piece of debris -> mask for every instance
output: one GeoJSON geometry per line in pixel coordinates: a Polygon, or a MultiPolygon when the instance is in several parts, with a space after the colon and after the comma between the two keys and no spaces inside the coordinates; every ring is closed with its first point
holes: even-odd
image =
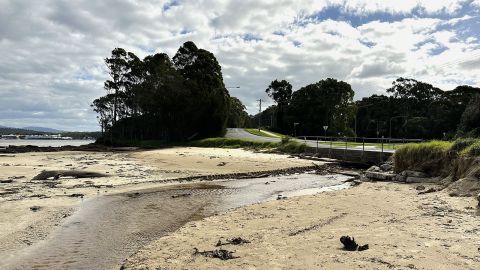
{"type": "Polygon", "coordinates": [[[49,171],[45,171],[45,170],[33,178],[33,180],[46,180],[50,178],[57,180],[61,177],[85,178],[87,178],[105,177],[106,175],[101,173],[86,171],[69,170],[55,171],[57,170],[49,171]]]}
{"type": "Polygon", "coordinates": [[[221,162],[216,165],[218,166],[224,166],[228,163],[224,162],[221,162]]]}
{"type": "Polygon", "coordinates": [[[215,250],[211,251],[198,251],[198,249],[194,247],[194,251],[193,255],[195,256],[200,255],[206,257],[213,258],[217,258],[223,260],[228,260],[232,259],[239,258],[239,257],[233,255],[234,252],[222,249],[215,250]]]}
{"type": "Polygon", "coordinates": [[[221,240],[218,240],[217,245],[216,243],[217,248],[218,246],[227,245],[240,245],[250,243],[250,241],[242,238],[240,237],[235,237],[237,238],[227,239],[225,243],[224,241],[223,244],[221,240]]]}
{"type": "Polygon", "coordinates": [[[13,179],[8,179],[4,180],[0,180],[0,183],[12,183],[13,181],[13,179]]]}
{"type": "Polygon", "coordinates": [[[288,197],[281,195],[283,194],[278,194],[277,196],[277,200],[287,199],[288,197]]]}
{"type": "Polygon", "coordinates": [[[78,193],[72,193],[74,194],[70,194],[69,197],[78,197],[83,198],[84,196],[84,194],[78,193]]]}
{"type": "Polygon", "coordinates": [[[41,209],[41,207],[39,206],[31,206],[30,209],[31,211],[35,212],[41,209]]]}
{"type": "Polygon", "coordinates": [[[363,245],[358,247],[358,251],[362,251],[367,250],[369,249],[369,245],[367,244],[363,245]]]}
{"type": "Polygon", "coordinates": [[[349,236],[343,236],[340,238],[340,242],[344,245],[344,249],[350,251],[363,251],[369,249],[369,245],[367,244],[360,246],[355,242],[354,237],[350,238],[349,236]]]}
{"type": "Polygon", "coordinates": [[[180,194],[172,195],[171,198],[173,198],[186,197],[191,196],[191,193],[183,193],[185,194],[180,194]]]}

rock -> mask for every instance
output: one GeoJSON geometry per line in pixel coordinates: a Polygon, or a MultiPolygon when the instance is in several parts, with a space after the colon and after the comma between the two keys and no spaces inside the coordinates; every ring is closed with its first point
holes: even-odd
{"type": "Polygon", "coordinates": [[[368,171],[368,169],[365,173],[365,176],[369,178],[374,180],[385,181],[392,181],[396,174],[384,172],[368,171]]]}
{"type": "Polygon", "coordinates": [[[381,172],[381,171],[380,167],[376,166],[374,166],[370,167],[367,171],[368,172],[381,172]]]}
{"type": "Polygon", "coordinates": [[[396,176],[395,174],[394,180],[400,182],[406,182],[406,177],[402,175],[398,174],[396,176]]]}
{"type": "Polygon", "coordinates": [[[399,174],[406,177],[408,177],[425,178],[426,178],[430,177],[425,173],[417,171],[407,170],[404,171],[399,174]]]}
{"type": "Polygon", "coordinates": [[[425,186],[421,185],[420,185],[416,187],[417,188],[415,189],[420,191],[421,190],[425,190],[425,186]]]}
{"type": "Polygon", "coordinates": [[[393,167],[391,164],[387,163],[383,164],[380,166],[380,168],[383,172],[384,171],[390,171],[394,168],[393,167]]]}
{"type": "Polygon", "coordinates": [[[424,177],[417,177],[409,176],[411,177],[406,177],[406,183],[433,183],[437,182],[437,180],[436,178],[424,177]]]}
{"type": "Polygon", "coordinates": [[[71,197],[78,197],[83,198],[84,196],[84,194],[79,193],[75,193],[68,196],[71,197]]]}
{"type": "Polygon", "coordinates": [[[224,166],[228,163],[224,162],[221,162],[216,165],[218,166],[224,166]]]}

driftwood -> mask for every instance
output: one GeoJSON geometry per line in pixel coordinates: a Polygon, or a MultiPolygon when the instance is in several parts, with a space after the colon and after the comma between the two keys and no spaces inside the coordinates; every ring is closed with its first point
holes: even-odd
{"type": "Polygon", "coordinates": [[[344,245],[344,249],[350,251],[354,251],[358,250],[359,251],[363,251],[369,249],[369,245],[368,244],[360,246],[356,243],[354,237],[350,238],[349,236],[343,236],[340,238],[340,242],[344,245]]]}
{"type": "Polygon", "coordinates": [[[233,255],[234,252],[232,252],[227,250],[221,249],[210,251],[198,251],[198,249],[194,247],[194,251],[193,255],[195,256],[200,255],[206,257],[213,258],[217,258],[223,260],[228,260],[238,258],[240,257],[234,256],[233,255]]]}
{"type": "Polygon", "coordinates": [[[93,178],[104,177],[108,176],[108,175],[100,173],[87,171],[67,170],[57,170],[45,171],[45,170],[33,178],[33,180],[47,180],[50,178],[57,180],[61,177],[65,177],[84,178],[93,178]]]}

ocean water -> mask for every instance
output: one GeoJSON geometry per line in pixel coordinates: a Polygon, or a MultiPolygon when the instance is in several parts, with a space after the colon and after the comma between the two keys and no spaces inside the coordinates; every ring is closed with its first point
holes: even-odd
{"type": "Polygon", "coordinates": [[[52,147],[57,147],[70,145],[73,146],[79,146],[88,144],[94,142],[94,140],[35,140],[15,139],[0,139],[0,147],[6,147],[10,145],[18,146],[27,145],[31,145],[45,147],[51,146],[52,147]]]}

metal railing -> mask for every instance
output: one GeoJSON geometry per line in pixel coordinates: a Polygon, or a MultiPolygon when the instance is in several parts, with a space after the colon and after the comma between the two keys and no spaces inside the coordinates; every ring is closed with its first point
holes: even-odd
{"type": "Polygon", "coordinates": [[[380,160],[384,160],[384,153],[392,154],[398,146],[408,143],[415,143],[422,142],[422,139],[412,139],[386,138],[382,137],[378,138],[358,137],[342,137],[320,136],[298,136],[296,139],[304,142],[309,148],[314,148],[317,155],[320,149],[329,148],[329,157],[332,157],[332,151],[344,150],[344,159],[346,160],[348,151],[361,151],[362,160],[366,152],[378,152],[380,155],[380,160]]]}

